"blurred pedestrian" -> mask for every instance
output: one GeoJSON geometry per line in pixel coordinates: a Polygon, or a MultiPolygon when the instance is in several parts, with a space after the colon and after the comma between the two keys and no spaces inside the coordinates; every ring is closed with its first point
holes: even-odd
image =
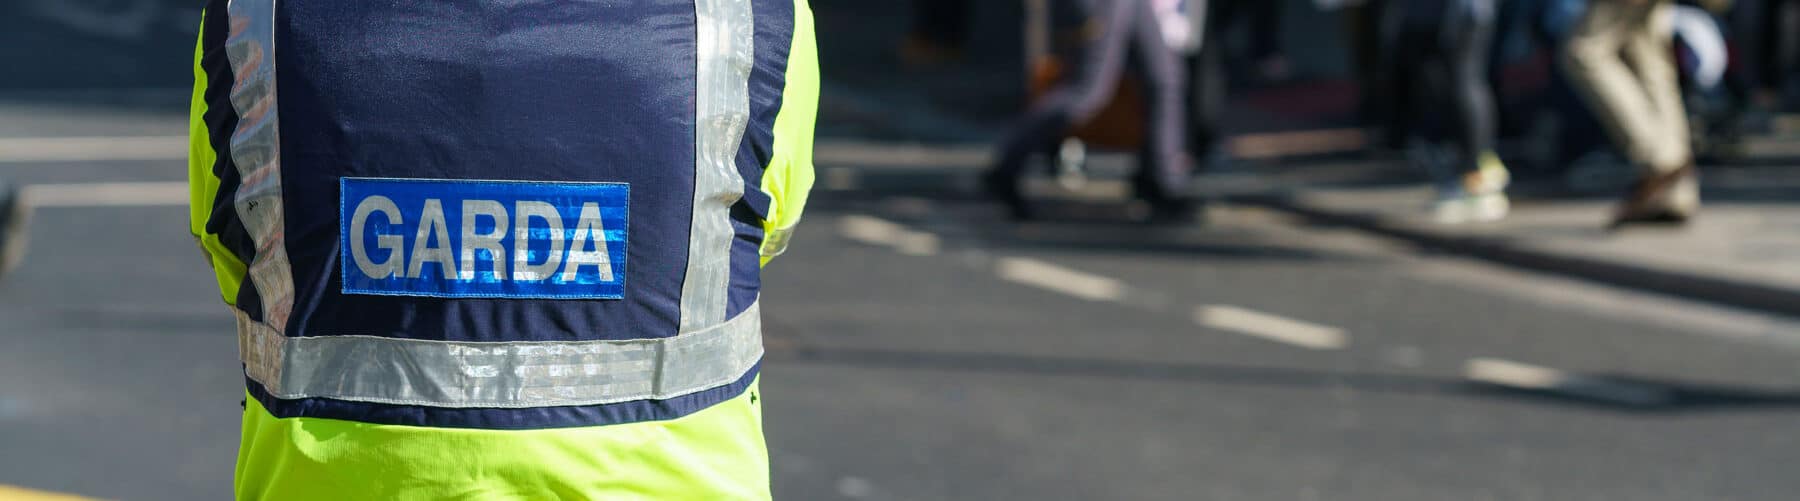
{"type": "Polygon", "coordinates": [[[1226,169],[1232,158],[1225,141],[1223,118],[1229,92],[1229,78],[1222,24],[1217,10],[1219,5],[1230,0],[1183,0],[1182,8],[1190,20],[1198,19],[1187,43],[1180,47],[1186,63],[1189,107],[1188,127],[1190,132],[1188,148],[1197,163],[1196,168],[1213,171],[1226,169]]]}
{"type": "MultiPolygon", "coordinates": [[[[1511,206],[1504,192],[1511,177],[1495,150],[1497,121],[1493,92],[1486,77],[1487,59],[1496,19],[1497,0],[1386,0],[1379,5],[1383,35],[1381,78],[1385,80],[1389,136],[1412,139],[1412,159],[1438,179],[1437,197],[1431,210],[1438,221],[1448,223],[1497,220],[1505,216],[1511,206]]],[[[1394,143],[1406,143],[1408,139],[1389,139],[1394,143]]]]}
{"type": "Polygon", "coordinates": [[[1074,68],[1050,92],[1036,102],[1000,144],[996,163],[983,179],[989,193],[1007,204],[1015,219],[1030,219],[1034,214],[1022,193],[1021,182],[1029,157],[1057,145],[1077,125],[1093,117],[1108,105],[1128,66],[1141,75],[1147,100],[1144,112],[1145,134],[1133,180],[1134,194],[1150,204],[1154,219],[1177,220],[1192,216],[1192,205],[1185,193],[1191,162],[1186,151],[1184,80],[1178,57],[1166,43],[1160,22],[1149,0],[1087,0],[1075,6],[1085,15],[1077,59],[1070,62],[1074,68]]]}
{"type": "Polygon", "coordinates": [[[217,275],[221,296],[235,316],[246,387],[234,491],[240,500],[402,499],[770,499],[769,462],[762,428],[760,266],[784,250],[800,218],[813,177],[811,155],[819,82],[811,12],[805,0],[697,0],[690,2],[285,2],[277,0],[209,0],[194,61],[190,227],[217,275]]]}
{"type": "Polygon", "coordinates": [[[21,262],[26,249],[27,227],[30,211],[20,188],[0,177],[0,277],[4,277],[21,262]]]}
{"type": "Polygon", "coordinates": [[[1748,57],[1739,74],[1750,96],[1745,96],[1757,107],[1779,111],[1790,101],[1795,73],[1800,70],[1800,0],[1741,0],[1737,2],[1737,9],[1740,48],[1748,57]]]}
{"type": "Polygon", "coordinates": [[[1698,177],[1691,145],[1690,132],[1671,46],[1674,26],[1671,20],[1672,0],[1593,0],[1565,42],[1561,62],[1570,78],[1625,155],[1642,173],[1613,215],[1611,226],[1648,222],[1685,222],[1699,209],[1698,177]]]}

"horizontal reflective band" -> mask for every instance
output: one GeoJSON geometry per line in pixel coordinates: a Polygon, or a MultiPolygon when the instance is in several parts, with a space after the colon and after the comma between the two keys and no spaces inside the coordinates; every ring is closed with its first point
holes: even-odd
{"type": "Polygon", "coordinates": [[[606,404],[639,400],[666,399],[729,384],[750,370],[762,357],[759,303],[754,303],[737,317],[713,327],[668,338],[613,341],[539,342],[456,342],[361,336],[286,337],[240,314],[238,321],[240,352],[248,376],[264,386],[270,395],[283,399],[322,398],[389,404],[465,408],[520,408],[606,404]]]}

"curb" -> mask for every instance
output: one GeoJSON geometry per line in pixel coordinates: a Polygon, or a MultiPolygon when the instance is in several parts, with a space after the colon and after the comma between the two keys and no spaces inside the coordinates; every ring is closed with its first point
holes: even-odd
{"type": "Polygon", "coordinates": [[[1319,222],[1354,228],[1504,265],[1581,278],[1613,285],[1788,316],[1800,316],[1800,289],[1785,288],[1764,284],[1573,255],[1532,248],[1492,237],[1447,235],[1402,224],[1396,224],[1374,215],[1327,210],[1296,202],[1289,196],[1268,195],[1238,198],[1239,202],[1286,212],[1319,222]]]}

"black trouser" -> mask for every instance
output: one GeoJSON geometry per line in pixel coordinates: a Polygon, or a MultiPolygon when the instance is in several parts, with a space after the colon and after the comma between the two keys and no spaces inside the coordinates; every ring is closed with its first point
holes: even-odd
{"type": "Polygon", "coordinates": [[[1385,0],[1381,8],[1381,86],[1390,145],[1400,144],[1408,134],[1418,133],[1428,138],[1447,140],[1457,149],[1460,169],[1476,169],[1480,156],[1494,148],[1496,129],[1494,96],[1486,76],[1487,58],[1494,25],[1496,0],[1385,0]]]}
{"type": "Polygon", "coordinates": [[[1800,68],[1800,0],[1743,0],[1738,3],[1737,16],[1748,16],[1737,27],[1749,29],[1738,34],[1747,65],[1740,74],[1746,87],[1785,92],[1794,72],[1800,68]]]}
{"type": "Polygon", "coordinates": [[[1199,51],[1186,57],[1190,112],[1188,125],[1191,131],[1189,147],[1196,157],[1203,158],[1213,154],[1215,149],[1222,147],[1223,130],[1221,121],[1228,93],[1227,69],[1225,64],[1224,25],[1219,14],[1229,0],[1208,0],[1207,4],[1206,23],[1201,34],[1204,38],[1199,51]]]}
{"type": "Polygon", "coordinates": [[[1186,187],[1189,169],[1182,143],[1185,139],[1183,77],[1176,54],[1166,45],[1148,0],[1087,0],[1085,11],[1100,31],[1082,46],[1070,74],[1034,106],[1003,141],[994,175],[1015,180],[1023,173],[1026,160],[1033,154],[1049,149],[1066,136],[1073,126],[1094,116],[1110,102],[1129,61],[1141,74],[1146,89],[1146,128],[1135,185],[1140,196],[1153,201],[1180,198],[1186,187]]]}

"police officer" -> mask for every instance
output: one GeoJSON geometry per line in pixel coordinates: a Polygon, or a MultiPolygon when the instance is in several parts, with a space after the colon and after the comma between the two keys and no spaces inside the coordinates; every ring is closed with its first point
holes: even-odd
{"type": "Polygon", "coordinates": [[[761,427],[759,269],[788,242],[812,183],[811,145],[819,79],[811,16],[805,0],[697,0],[690,2],[521,2],[490,0],[415,2],[210,0],[195,59],[191,223],[235,315],[247,390],[236,476],[239,499],[768,499],[768,463],[761,427]]]}

